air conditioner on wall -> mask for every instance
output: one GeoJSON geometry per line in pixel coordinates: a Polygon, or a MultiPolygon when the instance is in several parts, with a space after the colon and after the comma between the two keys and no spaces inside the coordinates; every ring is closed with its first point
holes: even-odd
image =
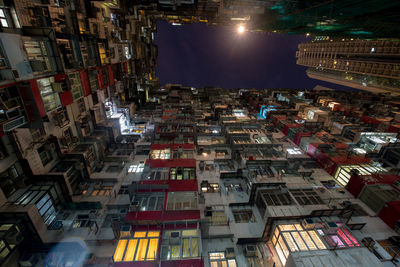
{"type": "Polygon", "coordinates": [[[257,254],[257,250],[256,245],[246,245],[245,248],[245,256],[248,257],[255,257],[257,254]]]}
{"type": "Polygon", "coordinates": [[[312,219],[308,218],[304,219],[302,222],[302,226],[306,229],[314,229],[315,227],[315,223],[312,219]]]}
{"type": "Polygon", "coordinates": [[[234,258],[236,257],[234,248],[232,247],[228,247],[230,248],[226,248],[225,251],[225,257],[228,258],[234,258]]]}
{"type": "Polygon", "coordinates": [[[170,233],[170,237],[169,241],[170,245],[179,245],[180,243],[180,232],[178,231],[174,232],[172,232],[170,233]]]}

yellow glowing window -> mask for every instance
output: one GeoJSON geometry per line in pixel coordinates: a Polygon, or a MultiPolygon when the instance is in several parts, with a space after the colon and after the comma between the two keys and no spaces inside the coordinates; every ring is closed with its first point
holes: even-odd
{"type": "Polygon", "coordinates": [[[121,261],[124,253],[127,242],[127,240],[122,239],[124,240],[119,240],[116,250],[114,254],[114,261],[117,262],[121,261]]]}
{"type": "Polygon", "coordinates": [[[133,261],[138,240],[136,239],[131,239],[133,240],[129,240],[129,242],[126,251],[124,259],[124,261],[133,261]]]}
{"type": "Polygon", "coordinates": [[[149,246],[146,259],[149,260],[155,260],[157,255],[156,256],[157,252],[158,244],[158,239],[150,239],[149,246]]]}
{"type": "Polygon", "coordinates": [[[99,192],[99,190],[94,190],[91,195],[94,196],[96,196],[99,192]]]}
{"type": "Polygon", "coordinates": [[[136,238],[146,237],[146,232],[135,232],[134,235],[135,239],[136,238]]]}
{"type": "Polygon", "coordinates": [[[149,240],[147,239],[140,239],[139,243],[135,260],[137,261],[141,261],[145,260],[147,245],[149,240]]]}
{"type": "Polygon", "coordinates": [[[182,236],[196,236],[198,235],[198,231],[196,230],[183,230],[182,232],[182,236]]]}
{"type": "Polygon", "coordinates": [[[306,231],[301,231],[299,232],[305,242],[310,250],[317,250],[317,247],[316,246],[306,231]]]}
{"type": "Polygon", "coordinates": [[[298,251],[298,248],[295,242],[289,232],[284,232],[286,233],[282,233],[282,234],[284,237],[286,241],[291,252],[298,251]]]}
{"type": "Polygon", "coordinates": [[[319,249],[326,249],[326,247],[322,241],[317,233],[313,230],[309,231],[308,232],[315,243],[319,249]]]}
{"type": "Polygon", "coordinates": [[[302,251],[308,251],[308,249],[304,242],[300,236],[298,232],[291,232],[292,235],[294,239],[298,245],[298,246],[301,252],[302,251]]]}
{"type": "Polygon", "coordinates": [[[279,225],[280,230],[283,231],[295,231],[296,229],[294,225],[279,225]]]}
{"type": "Polygon", "coordinates": [[[303,229],[303,227],[299,224],[295,224],[295,226],[298,231],[302,231],[303,229]]]}
{"type": "Polygon", "coordinates": [[[160,232],[156,231],[150,231],[152,232],[148,232],[147,237],[159,237],[160,232]]]}

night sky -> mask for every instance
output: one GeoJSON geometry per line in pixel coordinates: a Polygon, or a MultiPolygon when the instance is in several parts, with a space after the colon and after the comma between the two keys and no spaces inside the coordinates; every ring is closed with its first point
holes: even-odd
{"type": "Polygon", "coordinates": [[[179,26],[174,26],[160,20],[154,42],[158,45],[158,65],[155,72],[160,81],[160,86],[170,82],[187,86],[198,87],[211,86],[227,88],[256,88],[260,89],[269,88],[311,89],[318,84],[334,89],[345,90],[350,88],[308,78],[305,71],[306,67],[296,65],[295,55],[298,43],[312,40],[310,37],[295,35],[288,35],[269,33],[253,33],[247,32],[241,35],[237,33],[235,28],[210,26],[201,23],[179,26]]]}

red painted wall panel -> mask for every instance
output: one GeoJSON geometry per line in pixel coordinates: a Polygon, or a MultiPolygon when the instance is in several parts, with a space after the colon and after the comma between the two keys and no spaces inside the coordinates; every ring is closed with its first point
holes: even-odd
{"type": "Polygon", "coordinates": [[[73,103],[72,93],[70,91],[66,91],[66,92],[59,93],[60,99],[63,107],[64,107],[73,103]]]}
{"type": "Polygon", "coordinates": [[[91,90],[89,81],[88,72],[87,70],[81,70],[79,74],[83,91],[85,97],[91,94],[91,90]]]}
{"type": "Polygon", "coordinates": [[[394,229],[396,224],[400,219],[400,201],[393,201],[391,202],[387,202],[383,208],[381,210],[378,215],[387,225],[393,229],[394,229]]]}

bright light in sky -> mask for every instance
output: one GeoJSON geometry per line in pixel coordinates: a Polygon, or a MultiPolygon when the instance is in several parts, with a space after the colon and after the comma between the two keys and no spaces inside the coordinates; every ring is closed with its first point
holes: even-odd
{"type": "Polygon", "coordinates": [[[238,28],[238,33],[239,33],[241,34],[245,32],[245,27],[242,25],[241,24],[238,28]]]}

